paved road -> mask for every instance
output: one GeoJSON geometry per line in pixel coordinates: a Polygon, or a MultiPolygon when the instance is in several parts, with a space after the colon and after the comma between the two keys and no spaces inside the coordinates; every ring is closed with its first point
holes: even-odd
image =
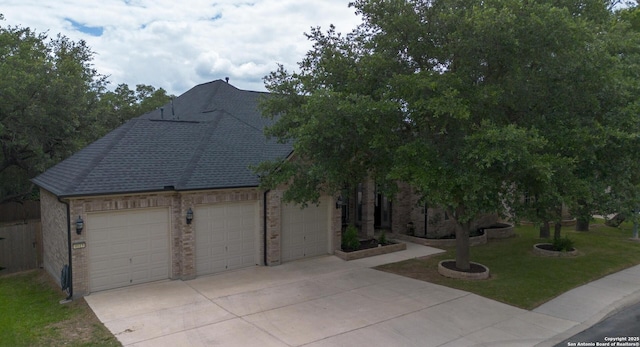
{"type": "Polygon", "coordinates": [[[640,346],[640,302],[639,302],[607,318],[588,329],[556,345],[556,347],[565,347],[570,346],[574,343],[578,343],[615,342],[610,345],[615,346],[616,341],[610,338],[621,338],[620,342],[626,342],[631,346],[640,346]]]}

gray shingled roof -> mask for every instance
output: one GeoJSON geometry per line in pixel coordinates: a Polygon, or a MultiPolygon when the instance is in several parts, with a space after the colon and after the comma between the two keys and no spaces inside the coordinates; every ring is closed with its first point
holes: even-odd
{"type": "Polygon", "coordinates": [[[257,107],[260,98],[269,94],[240,90],[225,82],[219,80],[198,85],[175,99],[174,103],[131,120],[35,178],[32,182],[60,197],[158,191],[169,189],[187,190],[245,187],[258,186],[258,178],[248,167],[268,159],[285,158],[293,149],[289,144],[279,144],[274,140],[266,140],[262,130],[270,121],[262,117],[257,107]]]}

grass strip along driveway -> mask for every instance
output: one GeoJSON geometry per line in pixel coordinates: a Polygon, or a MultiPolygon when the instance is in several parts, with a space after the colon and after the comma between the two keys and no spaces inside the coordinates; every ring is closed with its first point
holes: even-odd
{"type": "Polygon", "coordinates": [[[64,305],[58,302],[66,297],[43,270],[34,270],[27,272],[19,273],[0,277],[0,346],[121,346],[115,338],[99,321],[83,299],[78,299],[64,305]]]}
{"type": "Polygon", "coordinates": [[[535,255],[533,251],[533,244],[552,241],[538,238],[538,229],[531,226],[520,226],[516,228],[516,237],[499,240],[491,240],[486,244],[471,247],[471,260],[489,267],[491,274],[490,280],[469,281],[446,278],[438,274],[437,265],[440,260],[455,258],[455,248],[447,249],[447,253],[380,266],[376,269],[467,291],[511,305],[530,310],[569,290],[612,273],[640,264],[640,242],[630,240],[632,233],[630,224],[626,223],[619,228],[607,227],[600,221],[592,225],[590,232],[575,232],[573,226],[562,228],[562,237],[569,236],[579,253],[576,257],[546,257],[535,255]]]}

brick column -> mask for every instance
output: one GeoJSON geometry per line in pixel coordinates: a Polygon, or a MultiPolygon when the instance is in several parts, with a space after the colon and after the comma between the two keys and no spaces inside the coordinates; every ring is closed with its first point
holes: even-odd
{"type": "Polygon", "coordinates": [[[424,229],[423,225],[424,219],[420,220],[416,220],[412,219],[412,212],[414,205],[413,192],[409,185],[405,183],[399,182],[398,187],[399,189],[392,201],[392,233],[404,234],[407,230],[407,223],[413,222],[417,232],[420,228],[424,229]]]}
{"type": "Polygon", "coordinates": [[[196,277],[195,261],[195,226],[198,222],[197,212],[195,210],[195,206],[192,195],[187,194],[181,194],[180,210],[180,214],[178,218],[178,225],[181,225],[182,246],[180,252],[181,263],[182,267],[181,272],[181,278],[184,280],[192,279],[196,277]],[[194,218],[191,224],[186,224],[186,215],[189,208],[191,208],[194,213],[194,218]]]}
{"type": "Polygon", "coordinates": [[[267,255],[267,264],[268,266],[281,264],[281,223],[282,191],[278,190],[272,190],[267,195],[267,243],[266,241],[267,248],[265,251],[267,255]]]}
{"type": "MultiPolygon", "coordinates": [[[[75,298],[84,296],[89,293],[88,266],[88,262],[87,247],[84,248],[72,249],[72,265],[73,297],[75,298]]],[[[76,242],[86,242],[88,229],[86,224],[80,236],[76,233],[75,222],[79,215],[86,223],[88,219],[86,215],[84,206],[81,201],[74,200],[70,200],[70,206],[71,240],[72,245],[76,242]]]]}

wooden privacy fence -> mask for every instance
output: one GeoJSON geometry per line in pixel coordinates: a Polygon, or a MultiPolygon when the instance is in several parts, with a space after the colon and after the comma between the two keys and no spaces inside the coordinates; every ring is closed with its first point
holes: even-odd
{"type": "Polygon", "coordinates": [[[31,220],[24,223],[19,223],[0,225],[0,275],[37,268],[42,264],[42,237],[41,224],[40,220],[31,220]]]}
{"type": "Polygon", "coordinates": [[[40,201],[24,201],[21,203],[15,202],[11,202],[0,204],[0,223],[9,223],[17,221],[21,221],[23,222],[34,219],[40,219],[40,201]]]}

